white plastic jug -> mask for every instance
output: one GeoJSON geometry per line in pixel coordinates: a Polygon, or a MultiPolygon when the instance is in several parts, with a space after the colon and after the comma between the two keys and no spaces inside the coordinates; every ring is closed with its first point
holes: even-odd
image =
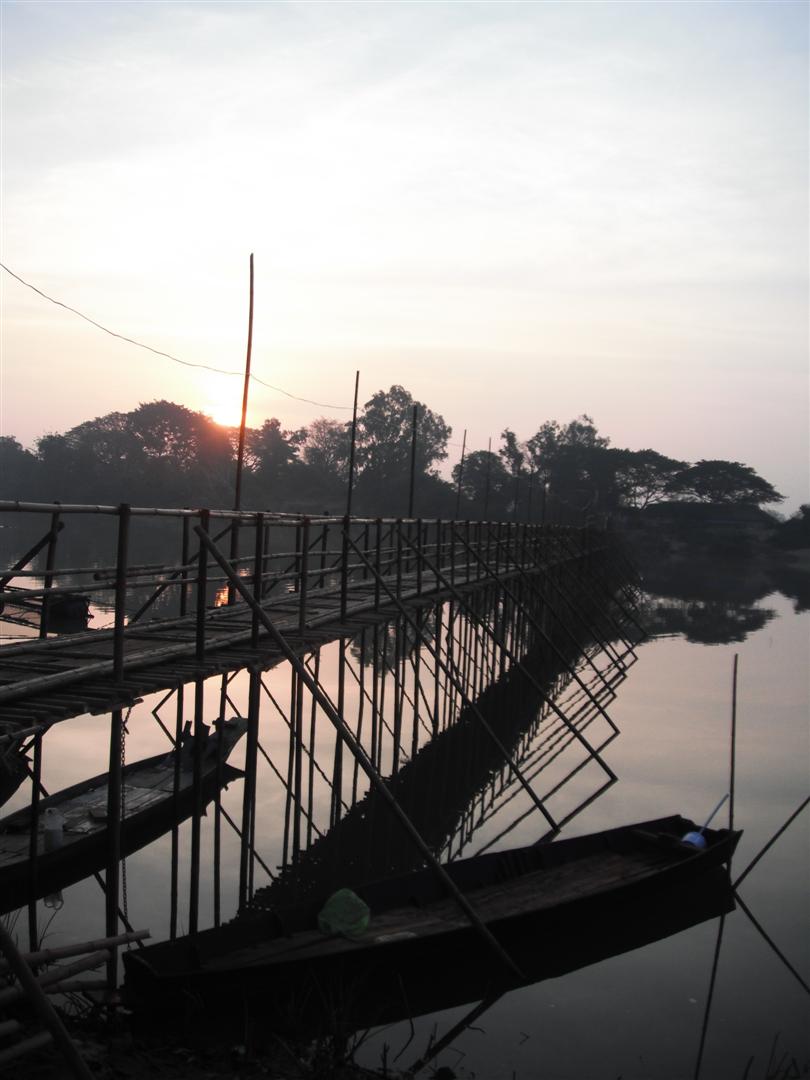
{"type": "Polygon", "coordinates": [[[43,812],[43,828],[44,848],[46,852],[54,850],[62,846],[63,841],[65,820],[63,814],[57,808],[49,807],[43,812]]]}

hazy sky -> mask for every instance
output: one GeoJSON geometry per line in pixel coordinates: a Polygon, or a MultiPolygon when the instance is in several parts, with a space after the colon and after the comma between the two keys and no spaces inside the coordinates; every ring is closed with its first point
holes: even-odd
{"type": "MultiPolygon", "coordinates": [[[[589,412],[614,445],[654,449],[688,460],[717,457],[747,462],[797,502],[808,500],[808,6],[805,2],[405,3],[3,3],[2,8],[2,260],[22,277],[109,327],[187,360],[238,370],[245,360],[248,254],[256,257],[255,373],[295,395],[350,406],[355,368],[361,370],[361,399],[399,382],[453,425],[453,456],[467,427],[469,448],[484,448],[507,424],[525,439],[545,420],[589,412]]],[[[165,397],[225,418],[239,413],[241,380],[187,369],[109,337],[40,298],[0,271],[3,310],[1,430],[25,443],[104,413],[165,397]]],[[[249,421],[276,415],[287,428],[348,412],[313,407],[254,385],[249,421]]]]}

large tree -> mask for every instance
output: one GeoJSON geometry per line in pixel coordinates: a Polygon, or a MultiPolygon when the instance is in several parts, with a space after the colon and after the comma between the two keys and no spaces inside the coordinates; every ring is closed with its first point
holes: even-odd
{"type": "Polygon", "coordinates": [[[143,404],[129,413],[114,412],[79,425],[62,434],[45,435],[37,444],[44,486],[49,498],[115,502],[136,500],[167,505],[181,505],[196,502],[206,505],[226,505],[231,496],[233,481],[233,449],[228,432],[204,415],[171,402],[157,401],[143,404]]]}
{"type": "Polygon", "coordinates": [[[582,414],[563,426],[556,421],[546,421],[538,429],[536,433],[527,440],[525,447],[527,458],[536,473],[546,482],[554,482],[555,474],[562,470],[569,474],[578,457],[592,450],[608,447],[610,440],[606,437],[599,435],[592,418],[586,414],[582,414]]]}
{"type": "Polygon", "coordinates": [[[348,477],[348,470],[350,451],[350,425],[323,417],[318,417],[306,428],[306,437],[302,447],[301,456],[306,465],[329,477],[344,480],[348,477]]]}
{"type": "Polygon", "coordinates": [[[511,490],[514,486],[500,456],[490,451],[478,450],[467,455],[463,463],[459,462],[453,467],[452,474],[454,484],[458,485],[461,476],[461,494],[470,513],[482,517],[495,518],[503,516],[506,512],[511,490]]]}
{"type": "Polygon", "coordinates": [[[246,441],[249,454],[249,463],[252,470],[263,478],[277,480],[286,469],[298,459],[299,450],[306,437],[306,429],[284,430],[278,418],[271,418],[264,421],[260,429],[251,429],[247,434],[246,441]]]}
{"type": "Polygon", "coordinates": [[[750,467],[738,462],[719,460],[702,460],[678,472],[671,483],[670,490],[677,497],[709,503],[719,503],[749,505],[769,504],[783,501],[785,497],[750,467]]]}
{"type": "Polygon", "coordinates": [[[185,471],[229,465],[234,457],[230,433],[205,415],[169,401],[162,400],[142,404],[127,416],[129,429],[140,441],[144,454],[149,458],[170,463],[172,467],[185,471]]]}
{"type": "Polygon", "coordinates": [[[11,436],[0,436],[0,498],[24,500],[34,498],[37,492],[41,463],[34,454],[22,447],[18,440],[11,436]]]}
{"type": "Polygon", "coordinates": [[[414,407],[417,411],[416,444],[416,474],[435,473],[437,463],[447,458],[447,442],[452,431],[441,416],[414,399],[408,390],[394,384],[388,391],[379,390],[364,406],[357,425],[357,460],[362,471],[374,474],[378,480],[398,481],[409,474],[410,468],[414,407]]]}
{"type": "Polygon", "coordinates": [[[556,503],[569,506],[576,513],[586,508],[610,509],[615,502],[613,483],[613,463],[608,453],[609,439],[599,434],[592,418],[585,413],[562,425],[555,421],[545,421],[525,444],[525,452],[531,470],[556,503]]]}
{"type": "Polygon", "coordinates": [[[684,462],[669,458],[650,448],[636,451],[623,449],[612,451],[615,469],[615,485],[617,493],[623,505],[639,509],[667,499],[671,496],[675,479],[688,465],[684,462]]]}
{"type": "Polygon", "coordinates": [[[48,434],[37,440],[37,454],[42,466],[43,492],[47,498],[115,502],[142,498],[145,494],[144,473],[148,465],[141,443],[131,429],[129,413],[113,412],[78,425],[62,434],[48,434]]]}

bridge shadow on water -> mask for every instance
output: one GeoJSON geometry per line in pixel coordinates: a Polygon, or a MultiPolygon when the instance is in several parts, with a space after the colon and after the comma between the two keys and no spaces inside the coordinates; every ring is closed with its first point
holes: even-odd
{"type": "MultiPolygon", "coordinates": [[[[553,712],[548,700],[570,699],[578,731],[584,731],[599,715],[593,699],[604,687],[571,693],[572,679],[563,664],[541,651],[522,659],[537,677],[537,685],[529,684],[519,671],[509,671],[484,690],[473,707],[462,708],[457,721],[428,741],[392,778],[388,787],[434,853],[448,858],[461,856],[483,826],[517,799],[524,814],[526,799],[501,750],[480,722],[481,712],[511,758],[527,774],[533,784],[557,764],[563,772],[554,779],[561,790],[573,770],[581,770],[584,756],[572,752],[573,734],[553,712]],[[574,763],[559,761],[568,752],[574,763]]],[[[332,889],[357,885],[421,867],[420,855],[373,787],[329,830],[281,872],[274,882],[254,895],[248,907],[261,910],[327,895],[332,889]]],[[[591,791],[567,813],[570,818],[596,795],[591,791]]],[[[548,832],[548,824],[540,819],[538,837],[548,832]]]]}

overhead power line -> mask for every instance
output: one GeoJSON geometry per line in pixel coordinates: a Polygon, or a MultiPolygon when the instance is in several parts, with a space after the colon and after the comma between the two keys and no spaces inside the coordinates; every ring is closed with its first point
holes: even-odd
{"type": "MultiPolygon", "coordinates": [[[[243,376],[243,371],[229,370],[210,365],[188,361],[116,332],[101,324],[75,308],[47,294],[21,277],[0,261],[0,267],[22,284],[46,300],[72,313],[100,330],[113,337],[186,367],[195,368],[229,376],[243,376]]],[[[351,411],[353,406],[324,403],[296,395],[270,383],[251,373],[250,377],[251,381],[294,400],[310,404],[318,407],[336,410],[351,411]]]]}

